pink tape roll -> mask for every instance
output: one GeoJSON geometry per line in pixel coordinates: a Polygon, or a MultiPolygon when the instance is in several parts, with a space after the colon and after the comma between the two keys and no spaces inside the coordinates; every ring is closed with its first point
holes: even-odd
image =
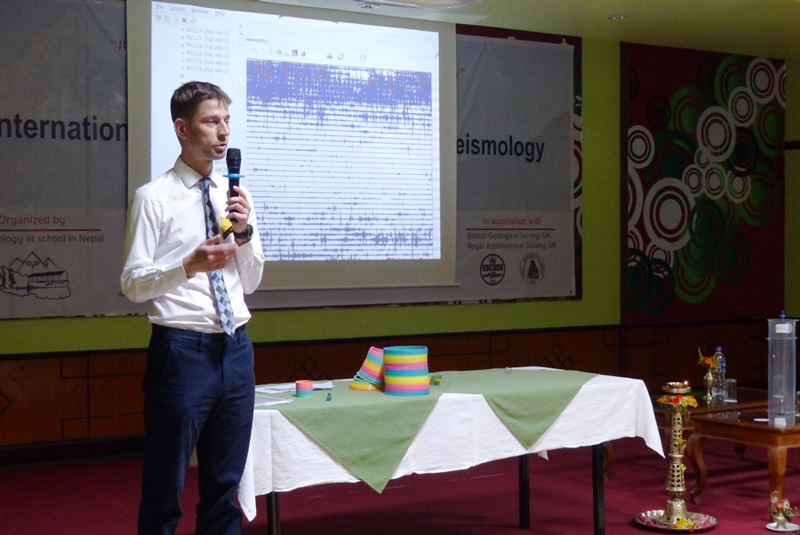
{"type": "Polygon", "coordinates": [[[309,380],[297,380],[295,383],[297,397],[312,397],[313,391],[313,381],[309,380]]]}

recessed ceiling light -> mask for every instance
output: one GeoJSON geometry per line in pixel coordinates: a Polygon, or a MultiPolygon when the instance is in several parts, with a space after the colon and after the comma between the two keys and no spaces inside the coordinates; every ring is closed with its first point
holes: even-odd
{"type": "Polygon", "coordinates": [[[370,4],[366,3],[367,4],[359,4],[359,7],[363,9],[375,9],[379,7],[379,6],[374,4],[370,4]]]}
{"type": "Polygon", "coordinates": [[[624,14],[619,13],[617,14],[610,14],[605,17],[608,20],[621,20],[625,18],[624,14]]]}

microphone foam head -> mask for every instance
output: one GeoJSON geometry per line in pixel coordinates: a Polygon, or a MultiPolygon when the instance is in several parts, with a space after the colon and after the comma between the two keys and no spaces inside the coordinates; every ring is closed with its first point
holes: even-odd
{"type": "Polygon", "coordinates": [[[226,156],[226,161],[228,169],[228,174],[239,174],[240,170],[241,158],[241,153],[240,149],[236,148],[228,148],[226,156]]]}

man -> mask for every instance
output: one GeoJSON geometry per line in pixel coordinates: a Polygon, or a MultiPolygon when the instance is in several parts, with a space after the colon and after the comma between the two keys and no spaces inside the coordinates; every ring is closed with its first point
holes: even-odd
{"type": "Polygon", "coordinates": [[[242,296],[256,290],[262,276],[263,256],[250,194],[243,188],[235,187],[239,195],[227,199],[226,180],[213,171],[213,162],[225,157],[229,133],[228,95],[212,83],[188,82],[173,92],[170,111],[182,151],[173,168],[135,192],[129,211],[125,248],[126,261],[120,281],[124,294],[134,302],[150,301],[148,315],[152,328],[144,386],[145,449],[138,535],[173,535],[182,515],[179,499],[192,453],[196,446],[200,500],[197,507],[197,535],[240,534],[241,513],[234,501],[248,451],[254,404],[253,348],[244,325],[251,317],[242,296]],[[233,226],[233,236],[220,236],[221,217],[227,214],[233,226]]]}

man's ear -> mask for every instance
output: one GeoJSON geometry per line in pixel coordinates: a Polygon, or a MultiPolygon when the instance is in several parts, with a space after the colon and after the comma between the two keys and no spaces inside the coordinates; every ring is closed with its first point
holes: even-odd
{"type": "Polygon", "coordinates": [[[183,140],[188,138],[188,134],[187,130],[188,126],[187,122],[183,118],[179,118],[174,121],[174,127],[177,137],[178,135],[179,140],[183,140]]]}

